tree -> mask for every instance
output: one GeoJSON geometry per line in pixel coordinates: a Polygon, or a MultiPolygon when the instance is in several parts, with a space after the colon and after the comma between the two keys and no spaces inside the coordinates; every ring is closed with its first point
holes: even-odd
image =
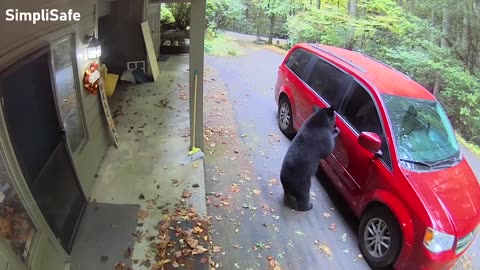
{"type": "Polygon", "coordinates": [[[245,20],[246,15],[245,14],[247,8],[241,1],[233,0],[208,0],[206,8],[206,15],[208,26],[214,29],[218,28],[223,29],[228,28],[238,22],[245,20]]]}
{"type": "Polygon", "coordinates": [[[190,14],[191,4],[189,3],[173,3],[168,6],[175,20],[175,24],[178,29],[181,30],[185,30],[190,24],[190,14]]]}

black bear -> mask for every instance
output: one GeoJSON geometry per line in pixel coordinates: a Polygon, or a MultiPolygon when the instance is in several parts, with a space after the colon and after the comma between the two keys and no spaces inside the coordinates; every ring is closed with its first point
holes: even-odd
{"type": "Polygon", "coordinates": [[[300,211],[309,211],[313,206],[310,201],[310,196],[311,178],[316,172],[318,168],[320,160],[326,158],[333,150],[335,146],[335,139],[339,132],[335,125],[335,115],[333,107],[321,109],[315,106],[313,114],[307,119],[300,129],[290,145],[284,158],[280,174],[280,178],[285,192],[285,203],[294,209],[300,211]]]}

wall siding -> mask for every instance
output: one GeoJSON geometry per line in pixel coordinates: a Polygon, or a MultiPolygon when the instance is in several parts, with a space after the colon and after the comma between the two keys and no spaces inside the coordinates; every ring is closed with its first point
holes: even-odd
{"type": "MultiPolygon", "coordinates": [[[[38,11],[49,8],[55,8],[61,11],[66,11],[70,8],[81,13],[81,22],[40,22],[33,26],[30,22],[2,22],[0,33],[0,71],[37,48],[68,35],[75,34],[77,71],[80,95],[80,105],[83,111],[83,119],[86,126],[88,140],[74,159],[74,164],[82,187],[87,198],[94,181],[97,170],[110,144],[99,96],[89,95],[82,87],[83,73],[89,62],[86,56],[87,45],[84,36],[93,32],[96,28],[95,0],[43,0],[27,1],[23,0],[14,2],[6,1],[0,1],[0,11],[4,17],[7,8],[16,8],[22,11],[38,11]]],[[[28,269],[37,270],[64,270],[65,264],[69,259],[57,241],[43,218],[30,193],[12,152],[9,158],[15,172],[15,180],[21,183],[23,200],[29,203],[27,209],[31,209],[31,214],[40,230],[40,236],[32,248],[31,260],[28,269]]],[[[2,136],[5,140],[8,136],[2,131],[2,136]]]]}

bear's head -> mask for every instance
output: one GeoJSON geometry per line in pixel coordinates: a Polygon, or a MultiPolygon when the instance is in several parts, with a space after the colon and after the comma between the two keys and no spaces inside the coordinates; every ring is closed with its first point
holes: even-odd
{"type": "Polygon", "coordinates": [[[313,124],[317,127],[321,128],[325,128],[332,131],[332,135],[335,137],[338,135],[339,131],[335,124],[335,111],[334,107],[324,108],[319,108],[318,106],[314,106],[314,112],[312,116],[311,115],[312,124],[313,124]]]}

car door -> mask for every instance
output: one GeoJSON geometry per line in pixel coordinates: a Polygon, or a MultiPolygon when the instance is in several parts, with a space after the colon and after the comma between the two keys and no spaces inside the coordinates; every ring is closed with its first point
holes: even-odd
{"type": "Polygon", "coordinates": [[[362,191],[369,185],[369,181],[375,180],[380,169],[391,168],[390,154],[387,143],[384,130],[378,110],[378,107],[374,100],[367,90],[362,85],[355,81],[349,90],[339,110],[338,125],[341,131],[337,139],[335,149],[332,156],[328,160],[329,165],[331,165],[337,173],[342,183],[336,183],[351,200],[348,201],[354,204],[356,196],[361,194],[362,191]],[[364,131],[373,132],[380,136],[382,140],[382,146],[381,150],[382,154],[378,156],[362,147],[358,142],[359,134],[364,131]]]}
{"type": "MultiPolygon", "coordinates": [[[[338,116],[338,110],[347,93],[353,82],[352,76],[342,71],[330,63],[318,57],[317,57],[315,62],[308,77],[307,82],[311,90],[315,93],[316,97],[307,106],[311,108],[314,105],[318,105],[321,107],[327,107],[332,106],[336,109],[337,115],[336,124],[341,133],[347,128],[338,116]]],[[[343,168],[335,158],[334,153],[340,154],[345,151],[343,143],[337,141],[333,154],[321,161],[324,171],[335,184],[336,186],[340,188],[344,187],[343,181],[345,172],[343,168]]]]}
{"type": "Polygon", "coordinates": [[[293,95],[293,111],[294,127],[298,130],[305,120],[312,112],[311,107],[310,109],[306,106],[309,102],[310,92],[304,81],[304,79],[310,68],[312,63],[313,55],[311,52],[299,48],[292,53],[286,64],[286,65],[290,70],[290,72],[286,72],[285,83],[292,91],[293,95]]]}

